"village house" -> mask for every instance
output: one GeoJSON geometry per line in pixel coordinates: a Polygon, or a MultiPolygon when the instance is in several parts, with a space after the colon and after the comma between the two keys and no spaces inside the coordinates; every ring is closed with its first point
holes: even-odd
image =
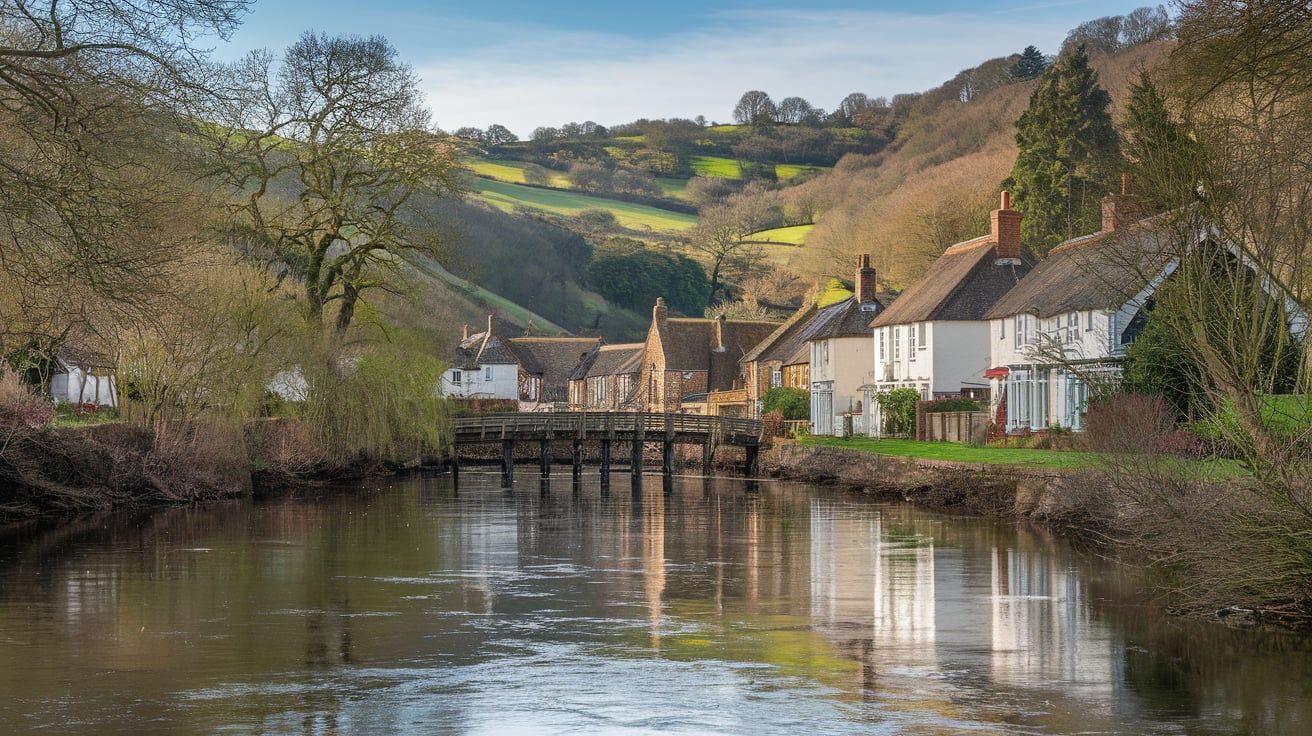
{"type": "Polygon", "coordinates": [[[993,364],[988,321],[984,318],[991,308],[1026,276],[1038,259],[1020,240],[1021,213],[1010,208],[1010,192],[1002,192],[1000,208],[991,213],[990,234],[951,246],[933,263],[921,279],[907,289],[869,325],[874,329],[874,379],[866,388],[866,401],[874,418],[866,425],[870,435],[877,436],[882,427],[877,404],[870,405],[875,394],[902,388],[914,389],[924,399],[964,396],[986,399],[989,385],[985,373],[993,364]]]}
{"type": "MultiPolygon", "coordinates": [[[[1209,227],[1174,212],[1144,220],[1132,196],[1124,193],[1104,197],[1102,231],[1061,243],[989,311],[992,366],[988,374],[994,386],[991,410],[997,425],[1010,433],[1047,430],[1052,426],[1081,431],[1091,386],[1113,384],[1118,380],[1127,349],[1134,343],[1149,319],[1157,289],[1170,279],[1178,264],[1178,252],[1217,245],[1233,257],[1242,257],[1234,246],[1226,243],[1209,227]]],[[[1306,326],[1304,314],[1268,279],[1262,280],[1267,291],[1285,300],[1293,332],[1301,338],[1306,326]]]]}
{"type": "Polygon", "coordinates": [[[806,325],[802,336],[810,346],[808,367],[811,397],[811,432],[820,435],[846,435],[864,430],[865,405],[868,401],[863,394],[863,388],[872,380],[872,354],[870,322],[884,311],[884,306],[876,297],[876,272],[869,264],[869,255],[858,255],[854,295],[846,300],[820,308],[806,325]]]}
{"type": "Polygon", "coordinates": [[[569,378],[569,408],[573,411],[637,411],[640,407],[639,387],[644,349],[644,343],[613,345],[600,344],[575,367],[569,378]]]}
{"type": "Polygon", "coordinates": [[[810,351],[808,327],[818,312],[816,302],[811,302],[795,313],[764,340],[740,360],[742,374],[744,379],[748,417],[759,418],[762,412],[762,399],[769,390],[780,387],[795,388],[810,392],[810,351]]]}
{"type": "Polygon", "coordinates": [[[51,398],[55,403],[94,408],[118,406],[116,375],[112,360],[95,352],[68,345],[59,347],[54,358],[47,386],[51,398]]]}
{"type": "Polygon", "coordinates": [[[452,366],[442,376],[441,395],[453,398],[514,400],[519,411],[535,411],[566,408],[569,399],[568,384],[571,373],[583,358],[600,344],[600,338],[503,337],[489,314],[486,331],[470,335],[466,326],[463,337],[456,349],[452,366]]]}
{"type": "Polygon", "coordinates": [[[705,395],[712,391],[729,391],[742,388],[738,361],[778,327],[777,323],[758,321],[692,318],[670,318],[664,298],[658,298],[653,310],[653,318],[644,347],[642,371],[639,389],[644,412],[685,412],[704,411],[705,395]]]}

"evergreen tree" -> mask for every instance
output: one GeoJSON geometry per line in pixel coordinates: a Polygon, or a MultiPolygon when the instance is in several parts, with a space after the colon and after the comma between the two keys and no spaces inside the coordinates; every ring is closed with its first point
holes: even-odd
{"type": "Polygon", "coordinates": [[[1049,65],[1047,58],[1034,45],[1029,45],[1024,50],[1017,61],[1011,66],[1010,73],[1014,78],[1024,80],[1036,78],[1045,71],[1049,65]]]}
{"type": "Polygon", "coordinates": [[[1022,238],[1041,256],[1062,241],[1076,235],[1098,231],[1101,226],[1101,197],[1117,189],[1121,163],[1118,140],[1109,113],[1110,95],[1099,86],[1096,72],[1089,67],[1087,54],[1081,45],[1062,57],[1042,75],[1026,111],[1017,122],[1018,157],[1011,174],[1002,185],[1013,192],[1017,210],[1023,211],[1022,238]]]}
{"type": "Polygon", "coordinates": [[[1201,179],[1201,158],[1199,148],[1184,125],[1172,116],[1162,95],[1147,73],[1142,72],[1138,84],[1132,85],[1123,130],[1123,151],[1133,191],[1139,196],[1149,211],[1158,212],[1177,207],[1191,200],[1196,186],[1201,179]]]}

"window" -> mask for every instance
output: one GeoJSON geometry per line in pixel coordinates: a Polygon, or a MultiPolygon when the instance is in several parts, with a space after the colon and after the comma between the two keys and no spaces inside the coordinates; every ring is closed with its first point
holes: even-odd
{"type": "Polygon", "coordinates": [[[926,334],[928,331],[928,324],[921,324],[918,333],[918,347],[925,350],[927,342],[926,334]]]}
{"type": "Polygon", "coordinates": [[[1065,342],[1072,343],[1076,342],[1079,319],[1078,312],[1071,312],[1067,317],[1067,328],[1065,338],[1065,342]]]}
{"type": "Polygon", "coordinates": [[[877,331],[878,350],[879,362],[887,362],[887,347],[886,343],[887,337],[887,328],[883,328],[877,331]]]}
{"type": "Polygon", "coordinates": [[[490,365],[484,368],[484,381],[491,382],[493,379],[493,369],[490,365]]]}
{"type": "Polygon", "coordinates": [[[605,376],[595,379],[595,398],[597,402],[604,402],[607,398],[607,380],[605,376]]]}
{"type": "Polygon", "coordinates": [[[1003,319],[999,320],[1000,330],[1000,338],[998,339],[1005,340],[1006,338],[1006,321],[1004,317],[1003,319]]]}
{"type": "Polygon", "coordinates": [[[1085,328],[1087,332],[1093,330],[1094,324],[1094,314],[1093,310],[1088,310],[1086,313],[1086,321],[1085,328]]]}
{"type": "Polygon", "coordinates": [[[917,351],[916,347],[918,331],[918,325],[913,324],[908,327],[908,360],[912,362],[916,361],[917,355],[917,351]]]}
{"type": "Polygon", "coordinates": [[[893,361],[898,361],[900,358],[900,329],[896,326],[891,328],[892,330],[892,355],[893,361]]]}
{"type": "Polygon", "coordinates": [[[453,370],[451,373],[451,384],[459,386],[462,382],[462,371],[458,370],[453,370]]]}
{"type": "Polygon", "coordinates": [[[1014,348],[1018,350],[1025,344],[1024,334],[1026,325],[1025,322],[1026,316],[1017,314],[1013,318],[1013,338],[1014,348]]]}
{"type": "Polygon", "coordinates": [[[783,384],[782,370],[776,369],[771,371],[771,380],[770,385],[772,388],[777,387],[781,387],[783,384]]]}

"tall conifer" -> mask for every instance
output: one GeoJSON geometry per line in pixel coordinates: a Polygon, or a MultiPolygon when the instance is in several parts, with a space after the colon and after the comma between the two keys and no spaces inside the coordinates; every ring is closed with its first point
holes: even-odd
{"type": "Polygon", "coordinates": [[[1002,185],[1013,192],[1017,210],[1023,211],[1022,238],[1041,256],[1067,238],[1101,229],[1101,197],[1117,189],[1121,164],[1118,139],[1109,114],[1110,95],[1099,86],[1096,72],[1089,67],[1087,54],[1081,45],[1063,56],[1041,76],[1028,108],[1017,121],[1019,152],[1012,173],[1002,185]]]}

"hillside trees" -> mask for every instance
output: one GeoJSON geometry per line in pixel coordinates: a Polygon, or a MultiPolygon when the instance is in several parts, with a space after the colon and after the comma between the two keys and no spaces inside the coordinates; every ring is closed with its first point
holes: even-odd
{"type": "Polygon", "coordinates": [[[1010,69],[1012,76],[1018,79],[1031,79],[1037,77],[1049,66],[1047,58],[1035,46],[1031,45],[1025,48],[1010,69]]]}
{"type": "Polygon", "coordinates": [[[614,304],[642,313],[655,303],[656,297],[664,297],[672,308],[684,314],[700,314],[707,304],[709,285],[704,269],[696,261],[681,255],[669,256],[645,249],[639,242],[620,240],[608,243],[600,249],[586,268],[585,273],[592,288],[614,304]]]}
{"type": "Polygon", "coordinates": [[[410,253],[442,257],[444,244],[439,230],[410,205],[423,197],[455,190],[456,162],[452,145],[428,130],[429,113],[421,104],[415,77],[384,38],[327,37],[307,32],[277,60],[268,52],[256,52],[226,69],[230,85],[226,98],[209,113],[218,124],[199,130],[212,149],[215,177],[234,193],[228,229],[252,255],[268,260],[302,283],[302,313],[311,332],[323,331],[325,309],[336,304],[330,330],[337,340],[347,332],[358,306],[371,289],[382,288],[410,253]]]}
{"type": "Polygon", "coordinates": [[[1138,82],[1132,85],[1122,128],[1123,138],[1122,150],[1126,160],[1126,170],[1133,188],[1149,212],[1160,212],[1180,206],[1193,200],[1196,186],[1202,180],[1202,152],[1185,123],[1176,119],[1168,108],[1166,99],[1147,72],[1142,72],[1138,82]]]}
{"type": "Polygon", "coordinates": [[[774,122],[777,115],[777,109],[773,101],[767,93],[759,90],[751,90],[742,95],[733,110],[733,118],[737,123],[745,125],[760,125],[774,122]]]}
{"type": "Polygon", "coordinates": [[[1057,244],[1076,235],[1101,229],[1101,196],[1116,189],[1121,166],[1118,140],[1109,113],[1110,95],[1099,86],[1096,72],[1089,67],[1087,54],[1081,46],[1065,55],[1042,75],[1028,107],[1018,121],[1016,138],[1019,150],[1012,172],[1002,185],[1015,193],[1016,208],[1025,214],[1022,224],[1022,239],[1041,256],[1057,244]]]}

